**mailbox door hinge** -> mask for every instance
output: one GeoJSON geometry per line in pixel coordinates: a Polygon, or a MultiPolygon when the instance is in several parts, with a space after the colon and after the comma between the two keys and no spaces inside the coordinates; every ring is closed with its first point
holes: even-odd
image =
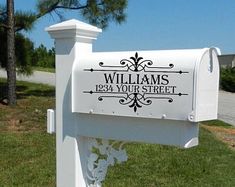
{"type": "Polygon", "coordinates": [[[195,112],[193,110],[190,114],[189,112],[188,119],[190,122],[195,122],[195,112]]]}

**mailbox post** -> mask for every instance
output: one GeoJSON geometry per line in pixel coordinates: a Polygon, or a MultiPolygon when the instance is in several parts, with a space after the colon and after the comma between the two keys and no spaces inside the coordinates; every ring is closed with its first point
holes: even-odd
{"type": "Polygon", "coordinates": [[[86,187],[86,178],[84,169],[86,162],[82,159],[85,159],[87,155],[86,143],[86,138],[78,136],[76,125],[74,125],[74,114],[71,113],[71,79],[73,63],[80,58],[84,56],[89,56],[92,52],[92,42],[101,31],[100,29],[75,20],[72,20],[54,25],[46,29],[54,40],[55,38],[56,62],[56,132],[56,151],[57,185],[62,187],[69,186],[76,186],[86,187]]]}
{"type": "Polygon", "coordinates": [[[92,42],[102,30],[74,19],[50,26],[45,30],[55,39],[56,59],[56,110],[55,114],[56,132],[56,146],[57,186],[91,187],[99,187],[104,179],[109,165],[114,165],[116,161],[120,163],[127,160],[127,155],[122,142],[131,141],[153,143],[178,146],[188,148],[198,145],[198,122],[217,118],[219,70],[217,54],[218,50],[213,48],[189,50],[147,51],[113,52],[106,52],[98,53],[92,52],[92,42]],[[99,159],[99,154],[91,152],[94,148],[103,156],[99,159]],[[119,144],[119,148],[115,149],[114,145],[119,144]]]}

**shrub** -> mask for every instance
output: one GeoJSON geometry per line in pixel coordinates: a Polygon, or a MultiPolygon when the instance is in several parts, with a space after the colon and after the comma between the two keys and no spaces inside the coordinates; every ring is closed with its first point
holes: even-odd
{"type": "Polygon", "coordinates": [[[53,48],[49,50],[47,50],[47,48],[42,44],[37,48],[35,48],[33,56],[33,64],[31,65],[38,67],[50,68],[54,68],[55,66],[55,52],[54,48],[53,48]]]}
{"type": "Polygon", "coordinates": [[[223,90],[231,92],[235,92],[235,67],[231,68],[221,68],[221,72],[220,75],[221,73],[220,77],[221,75],[220,81],[220,85],[223,90]]]}

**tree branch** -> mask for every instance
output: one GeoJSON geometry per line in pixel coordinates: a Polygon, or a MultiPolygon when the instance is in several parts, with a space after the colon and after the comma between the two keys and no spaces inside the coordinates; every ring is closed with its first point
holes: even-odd
{"type": "MultiPolygon", "coordinates": [[[[71,7],[60,5],[59,6],[59,1],[56,2],[49,7],[49,8],[44,11],[39,13],[35,16],[35,20],[39,19],[40,18],[49,13],[53,12],[53,11],[59,16],[58,12],[55,10],[59,9],[63,9],[78,10],[88,8],[89,6],[88,4],[84,5],[79,5],[76,7],[71,7]]],[[[15,28],[15,32],[17,32],[23,29],[24,29],[24,27],[19,25],[20,26],[16,26],[15,28]]],[[[96,5],[99,6],[100,6],[104,4],[105,3],[101,2],[96,5]]]]}
{"type": "Polygon", "coordinates": [[[55,9],[65,9],[76,10],[83,9],[88,7],[88,5],[81,6],[77,7],[69,7],[63,6],[59,5],[61,6],[56,6],[55,9]]]}
{"type": "Polygon", "coordinates": [[[36,19],[38,19],[42,17],[48,13],[49,13],[54,10],[59,3],[58,0],[57,2],[53,4],[53,5],[43,12],[40,12],[40,13],[36,15],[36,19]]]}
{"type": "MultiPolygon", "coordinates": [[[[55,9],[59,2],[58,1],[55,3],[46,10],[43,12],[41,12],[35,15],[35,20],[36,20],[42,17],[48,13],[52,12],[54,9],[55,11],[55,9]]],[[[17,32],[23,29],[24,29],[24,25],[15,25],[15,32],[17,32]]]]}
{"type": "MultiPolygon", "coordinates": [[[[54,3],[51,7],[48,8],[50,9],[45,10],[45,11],[38,14],[36,16],[37,19],[41,17],[42,17],[48,13],[54,11],[52,10],[61,9],[67,9],[74,10],[78,10],[86,8],[88,8],[89,5],[88,4],[81,6],[74,7],[70,7],[59,5],[59,2],[54,3]]],[[[100,6],[104,4],[103,2],[99,3],[96,5],[100,6]]]]}
{"type": "Polygon", "coordinates": [[[15,32],[17,32],[21,30],[25,28],[22,26],[15,26],[15,30],[14,28],[15,32]]]}
{"type": "Polygon", "coordinates": [[[6,29],[7,29],[11,28],[7,25],[3,23],[0,23],[0,27],[2,27],[6,29]]]}

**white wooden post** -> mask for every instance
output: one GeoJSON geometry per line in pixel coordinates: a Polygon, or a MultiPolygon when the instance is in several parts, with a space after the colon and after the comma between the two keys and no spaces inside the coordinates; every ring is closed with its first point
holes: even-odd
{"type": "Polygon", "coordinates": [[[102,30],[77,20],[71,20],[51,26],[46,29],[55,41],[56,59],[56,149],[57,187],[87,187],[85,173],[86,168],[84,159],[86,159],[87,155],[86,137],[77,137],[76,125],[74,125],[74,117],[71,111],[71,77],[73,62],[87,55],[92,52],[92,42],[102,30]]]}

